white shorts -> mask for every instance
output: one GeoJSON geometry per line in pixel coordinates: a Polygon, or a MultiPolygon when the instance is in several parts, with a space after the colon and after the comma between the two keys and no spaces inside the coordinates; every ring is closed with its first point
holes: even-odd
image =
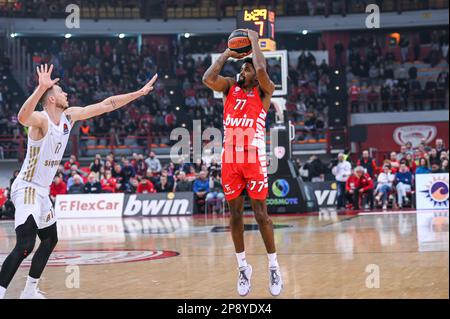
{"type": "Polygon", "coordinates": [[[12,187],[11,199],[15,207],[15,228],[25,223],[29,216],[32,215],[39,229],[47,228],[56,222],[56,217],[52,203],[49,197],[48,191],[43,191],[41,187],[29,183],[21,182],[12,187]]]}

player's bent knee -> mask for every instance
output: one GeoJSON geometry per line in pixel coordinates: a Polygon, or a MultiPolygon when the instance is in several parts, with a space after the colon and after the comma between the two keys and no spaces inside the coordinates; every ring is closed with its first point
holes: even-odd
{"type": "Polygon", "coordinates": [[[48,244],[52,250],[53,249],[56,247],[56,246],[58,242],[58,236],[56,235],[54,236],[53,236],[47,239],[48,240],[48,244]]]}
{"type": "Polygon", "coordinates": [[[268,215],[267,212],[263,211],[255,211],[255,218],[259,225],[260,224],[264,225],[267,224],[272,224],[272,220],[271,219],[268,215]]]}
{"type": "Polygon", "coordinates": [[[31,254],[34,248],[35,244],[35,240],[25,240],[27,241],[22,240],[18,242],[17,243],[14,250],[22,257],[24,258],[28,257],[29,254],[31,254]]]}

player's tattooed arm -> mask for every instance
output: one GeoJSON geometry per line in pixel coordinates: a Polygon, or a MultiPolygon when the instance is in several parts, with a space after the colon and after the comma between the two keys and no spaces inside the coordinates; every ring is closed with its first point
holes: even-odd
{"type": "Polygon", "coordinates": [[[259,38],[258,33],[252,30],[248,30],[248,34],[252,47],[253,55],[252,59],[259,85],[265,94],[272,96],[275,89],[275,85],[270,79],[266,69],[266,60],[260,48],[259,43],[259,38]]]}
{"type": "Polygon", "coordinates": [[[102,101],[102,102],[86,106],[87,107],[74,107],[68,108],[65,112],[71,116],[73,121],[82,120],[88,119],[106,113],[111,112],[122,107],[139,98],[151,92],[154,88],[154,84],[158,78],[156,74],[144,87],[137,91],[126,94],[117,95],[109,97],[102,101]]]}
{"type": "Polygon", "coordinates": [[[112,111],[117,109],[118,107],[114,99],[115,98],[111,98],[109,102],[110,102],[112,109],[112,111]]]}
{"type": "Polygon", "coordinates": [[[228,77],[224,77],[219,74],[229,57],[236,58],[241,58],[248,54],[239,54],[233,51],[226,49],[220,56],[206,71],[203,76],[202,80],[205,85],[214,91],[221,92],[226,94],[235,81],[234,79],[228,77]]]}

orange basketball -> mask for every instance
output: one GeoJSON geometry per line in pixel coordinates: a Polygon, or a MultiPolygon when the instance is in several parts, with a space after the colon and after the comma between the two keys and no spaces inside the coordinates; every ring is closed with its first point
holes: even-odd
{"type": "Polygon", "coordinates": [[[238,29],[233,31],[230,35],[228,39],[228,47],[229,49],[239,53],[245,53],[250,52],[252,48],[251,45],[250,39],[248,38],[248,34],[246,30],[242,29],[238,29]]]}

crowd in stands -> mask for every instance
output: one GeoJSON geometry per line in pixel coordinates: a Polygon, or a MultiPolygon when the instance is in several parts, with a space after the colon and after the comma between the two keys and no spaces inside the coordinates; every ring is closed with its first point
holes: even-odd
{"type": "Polygon", "coordinates": [[[140,194],[151,193],[161,193],[190,191],[194,192],[195,201],[198,205],[197,211],[202,213],[205,208],[209,211],[218,211],[221,207],[224,196],[221,185],[220,167],[214,159],[207,159],[206,157],[197,163],[171,162],[164,167],[153,151],[146,158],[141,154],[134,153],[131,159],[124,156],[119,159],[111,153],[104,158],[98,155],[88,167],[82,168],[73,154],[68,161],[60,165],[50,189],[50,195],[53,199],[60,194],[110,193],[136,193],[140,194]]]}
{"type": "MultiPolygon", "coordinates": [[[[360,201],[365,198],[366,204],[371,210],[378,206],[386,210],[391,199],[393,208],[402,208],[407,205],[411,205],[413,200],[411,196],[414,192],[415,178],[416,174],[449,173],[449,151],[445,146],[443,140],[438,138],[434,147],[428,146],[423,140],[415,149],[410,142],[401,146],[399,152],[392,151],[382,163],[377,163],[375,159],[370,157],[369,151],[364,150],[355,163],[351,163],[346,155],[342,153],[338,155],[338,160],[330,165],[337,184],[337,209],[347,208],[360,209],[360,201]]],[[[316,158],[305,167],[320,167],[316,158]]],[[[312,169],[312,178],[321,178],[317,174],[317,169],[312,169]]],[[[322,167],[322,180],[326,169],[322,167]]]]}
{"type": "MultiPolygon", "coordinates": [[[[170,161],[164,166],[152,150],[148,155],[133,153],[130,159],[125,156],[118,157],[111,153],[104,158],[97,154],[89,166],[81,167],[75,155],[59,166],[50,189],[50,196],[54,201],[57,195],[64,194],[120,193],[136,194],[179,192],[194,192],[195,213],[212,212],[221,212],[224,204],[224,194],[221,183],[221,167],[217,157],[208,153],[194,163],[185,162],[182,157],[177,162],[170,161]]],[[[326,164],[317,156],[313,154],[305,164],[296,159],[297,168],[302,179],[307,182],[321,182],[335,178],[337,189],[337,209],[378,209],[412,207],[414,200],[416,174],[449,173],[449,151],[442,139],[438,138],[433,146],[427,145],[423,140],[416,148],[410,143],[401,146],[399,150],[387,154],[382,162],[378,163],[367,150],[362,151],[360,157],[351,159],[349,152],[339,154],[337,159],[326,164]]],[[[16,170],[10,181],[10,187],[18,174],[16,170]]],[[[5,205],[13,209],[9,200],[5,205]]]]}
{"type": "Polygon", "coordinates": [[[191,8],[206,9],[208,14],[202,17],[220,18],[234,16],[234,11],[229,12],[229,8],[260,7],[265,7],[277,10],[277,15],[289,15],[306,16],[338,14],[344,15],[354,13],[363,13],[368,4],[377,4],[382,12],[396,11],[437,9],[448,8],[448,2],[443,1],[415,0],[408,1],[384,0],[369,1],[363,0],[299,0],[295,1],[285,0],[217,0],[213,3],[190,0],[130,0],[126,1],[114,0],[95,0],[87,2],[79,0],[70,0],[14,1],[0,0],[0,16],[37,17],[44,19],[65,17],[64,14],[66,6],[73,3],[83,7],[87,7],[93,11],[92,18],[122,18],[131,16],[144,19],[159,18],[193,17],[191,8]],[[110,16],[101,11],[107,8],[113,8],[110,16]],[[181,9],[181,16],[170,13],[175,9],[181,9]],[[188,9],[189,15],[183,9],[188,9]]]}
{"type": "Polygon", "coordinates": [[[349,91],[349,102],[352,113],[359,112],[374,112],[379,111],[388,112],[432,110],[448,108],[448,76],[449,72],[448,61],[449,38],[447,30],[435,31],[421,34],[400,34],[400,41],[392,46],[399,48],[399,54],[395,54],[393,50],[382,50],[381,41],[386,40],[373,37],[356,36],[351,38],[346,49],[339,41],[334,45],[334,52],[337,66],[346,65],[346,72],[349,91]],[[430,50],[423,50],[421,45],[426,43],[430,50]]]}
{"type": "MultiPolygon", "coordinates": [[[[122,145],[126,136],[135,137],[139,146],[145,151],[150,144],[169,144],[169,134],[172,129],[200,118],[203,127],[222,127],[221,99],[214,99],[212,91],[204,86],[201,80],[203,74],[212,62],[208,52],[222,52],[226,47],[226,41],[221,37],[206,37],[171,38],[169,46],[144,40],[139,48],[136,38],[73,38],[69,39],[53,38],[22,38],[35,66],[41,63],[51,63],[55,65],[55,75],[61,78],[60,84],[68,92],[70,105],[87,105],[98,101],[110,95],[135,90],[144,84],[157,71],[161,79],[157,83],[155,92],[133,103],[131,107],[124,108],[80,124],[79,132],[82,155],[86,145],[85,140],[90,136],[112,136],[116,145],[122,145]],[[173,79],[179,87],[175,94],[173,87],[167,87],[167,79],[173,79]]],[[[432,47],[429,51],[420,50],[422,43],[410,33],[400,38],[401,56],[395,55],[380,44],[386,35],[369,37],[359,36],[352,37],[346,48],[338,41],[333,48],[327,48],[336,55],[336,64],[346,66],[349,91],[349,102],[352,112],[397,111],[448,108],[448,30],[426,32],[432,47]],[[410,61],[421,61],[434,65],[443,65],[439,74],[425,80],[418,78],[418,68],[410,61]]],[[[289,84],[286,105],[289,117],[296,125],[296,141],[319,140],[325,138],[328,120],[329,87],[331,67],[323,60],[319,61],[310,51],[302,51],[294,65],[290,65],[288,70],[289,84]]],[[[17,129],[18,99],[9,92],[8,86],[0,85],[0,124],[0,134],[10,134],[27,133],[17,129]]],[[[237,69],[228,63],[223,70],[224,75],[235,76],[237,69]]],[[[35,89],[36,75],[30,74],[27,83],[29,93],[35,89]]],[[[274,108],[270,108],[267,126],[275,119],[274,108]]],[[[274,78],[279,73],[275,69],[269,71],[274,78]]]]}

